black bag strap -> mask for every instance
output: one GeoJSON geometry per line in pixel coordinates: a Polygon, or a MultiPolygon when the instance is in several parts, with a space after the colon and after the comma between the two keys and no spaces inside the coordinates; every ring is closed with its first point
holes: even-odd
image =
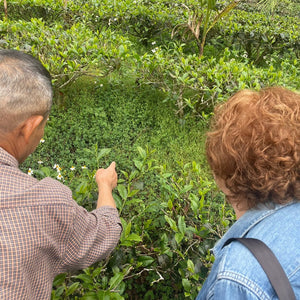
{"type": "Polygon", "coordinates": [[[296,300],[295,294],[285,273],[282,267],[274,254],[266,244],[261,241],[257,239],[251,238],[229,238],[225,243],[222,248],[228,245],[233,241],[237,241],[244,245],[247,249],[248,248],[258,261],[265,272],[279,299],[282,300],[296,300]]]}

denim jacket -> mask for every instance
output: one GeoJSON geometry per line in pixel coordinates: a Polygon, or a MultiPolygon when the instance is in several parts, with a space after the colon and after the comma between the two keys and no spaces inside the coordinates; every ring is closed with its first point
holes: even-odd
{"type": "Polygon", "coordinates": [[[264,207],[259,209],[253,209],[248,211],[238,220],[235,223],[215,246],[213,250],[215,257],[215,261],[208,277],[198,295],[196,300],[212,299],[219,300],[233,300],[246,299],[257,300],[278,299],[265,273],[258,262],[247,248],[237,242],[233,242],[222,249],[222,247],[229,238],[236,237],[250,237],[260,239],[273,251],[286,273],[291,284],[297,299],[300,299],[300,203],[293,202],[287,205],[275,205],[271,208],[264,207]]]}

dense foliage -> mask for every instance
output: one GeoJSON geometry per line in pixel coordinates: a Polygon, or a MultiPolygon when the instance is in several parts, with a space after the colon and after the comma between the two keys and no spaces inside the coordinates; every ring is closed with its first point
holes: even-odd
{"type": "Polygon", "coordinates": [[[52,299],[194,299],[206,277],[213,260],[209,250],[228,228],[235,218],[215,186],[205,162],[203,147],[207,124],[215,104],[225,100],[229,95],[242,88],[258,89],[270,85],[280,85],[299,90],[300,33],[299,4],[285,0],[279,3],[268,12],[253,1],[198,1],[137,0],[133,1],[89,0],[81,1],[21,0],[8,2],[7,13],[3,12],[0,24],[0,47],[20,49],[39,58],[52,74],[55,88],[55,103],[45,131],[45,137],[36,151],[22,166],[23,170],[39,178],[50,176],[62,181],[73,190],[74,199],[89,210],[95,207],[97,191],[93,176],[99,166],[107,166],[110,161],[116,160],[119,176],[118,186],[114,193],[124,229],[118,246],[107,260],[75,274],[61,274],[54,281],[52,299]]]}

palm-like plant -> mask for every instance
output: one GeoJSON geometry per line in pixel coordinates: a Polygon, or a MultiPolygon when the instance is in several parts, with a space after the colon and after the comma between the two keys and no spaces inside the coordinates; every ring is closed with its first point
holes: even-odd
{"type": "Polygon", "coordinates": [[[7,13],[8,15],[7,10],[7,2],[8,1],[4,0],[4,8],[5,18],[7,18],[7,13]]]}
{"type": "Polygon", "coordinates": [[[192,35],[196,41],[199,53],[199,57],[203,56],[204,47],[206,40],[207,35],[210,30],[214,27],[219,20],[229,14],[231,10],[232,10],[243,0],[236,0],[232,1],[228,4],[220,11],[217,10],[216,0],[203,0],[199,2],[199,6],[190,10],[189,18],[187,22],[182,24],[178,24],[172,31],[172,37],[179,33],[180,30],[183,30],[183,36],[188,36],[192,35]]]}

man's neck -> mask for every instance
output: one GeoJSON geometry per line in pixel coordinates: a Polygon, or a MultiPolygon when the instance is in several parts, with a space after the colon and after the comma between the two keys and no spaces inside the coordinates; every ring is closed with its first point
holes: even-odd
{"type": "Polygon", "coordinates": [[[22,158],[22,156],[19,150],[19,149],[23,149],[17,146],[19,145],[16,145],[14,137],[14,132],[5,133],[1,132],[0,133],[0,147],[17,159],[17,160],[19,163],[23,161],[22,158]]]}

